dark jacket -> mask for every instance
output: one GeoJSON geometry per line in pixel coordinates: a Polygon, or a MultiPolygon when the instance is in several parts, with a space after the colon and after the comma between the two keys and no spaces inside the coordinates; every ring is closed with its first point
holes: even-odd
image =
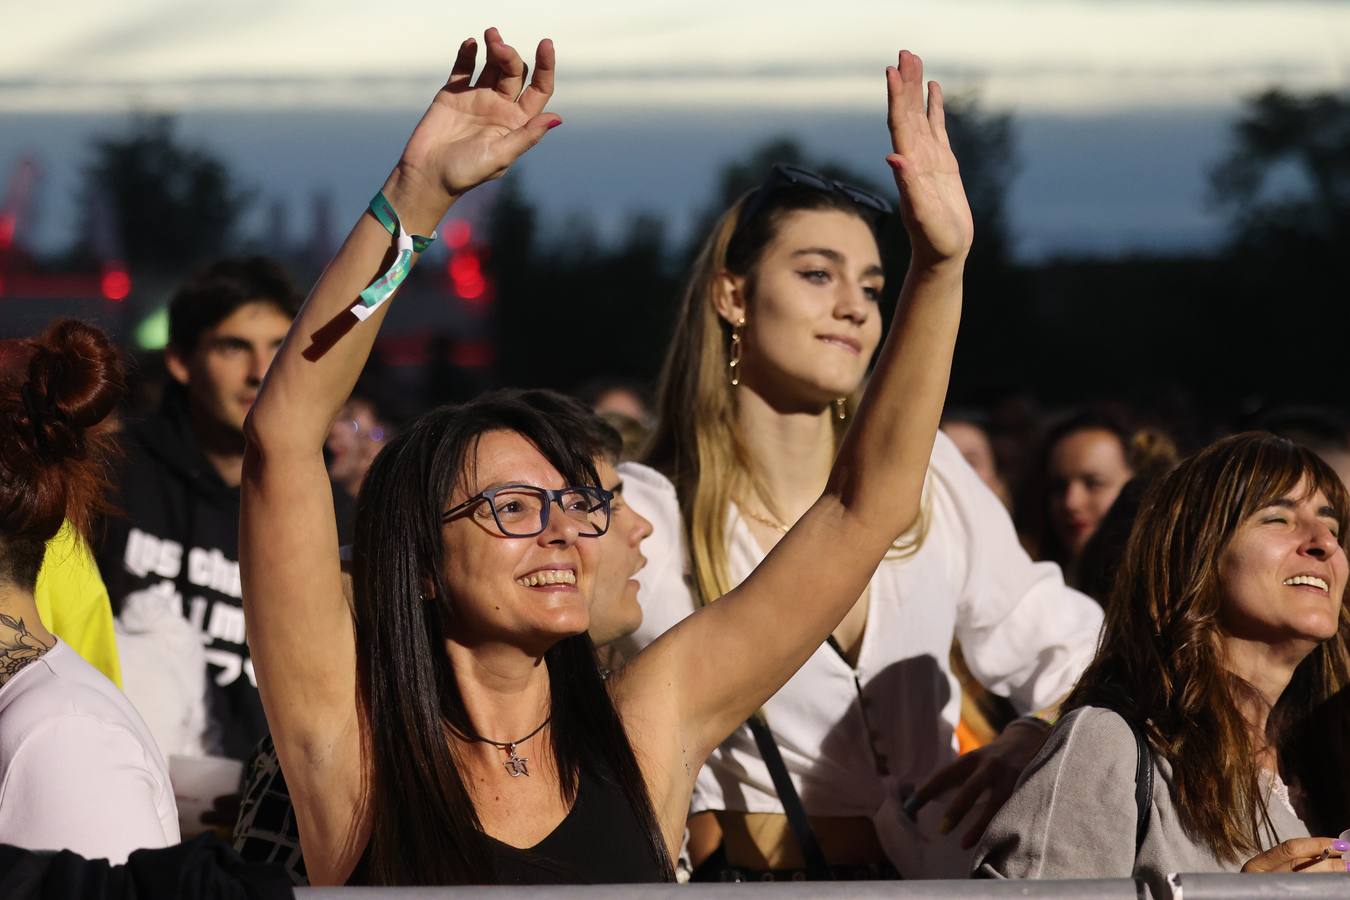
{"type": "Polygon", "coordinates": [[[123,514],[112,516],[104,524],[96,548],[97,561],[116,613],[130,593],[148,590],[172,592],[180,600],[185,618],[202,633],[208,667],[206,748],[210,753],[245,760],[267,729],[246,642],[238,561],[239,488],[227,486],[202,452],[191,429],[183,391],[172,386],[159,413],[124,430],[122,437],[123,458],[115,482],[114,504],[123,514]]]}
{"type": "Polygon", "coordinates": [[[277,867],[246,865],[214,835],[203,835],[188,842],[161,849],[144,849],[133,852],[125,865],[112,867],[106,860],[87,860],[69,851],[37,852],[0,844],[0,896],[8,900],[192,900],[286,900],[294,895],[285,874],[277,867]]]}

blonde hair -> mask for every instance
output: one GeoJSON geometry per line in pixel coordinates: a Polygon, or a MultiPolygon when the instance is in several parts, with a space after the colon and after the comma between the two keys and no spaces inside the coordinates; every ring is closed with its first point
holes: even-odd
{"type": "MultiPolygon", "coordinates": [[[[748,194],[743,195],[720,217],[695,260],[685,290],[657,391],[656,408],[657,422],[643,455],[646,462],[669,477],[676,489],[683,520],[694,589],[702,605],[713,601],[735,587],[729,574],[727,512],[733,500],[753,497],[773,516],[782,519],[751,453],[737,429],[737,399],[728,377],[732,328],[715,307],[714,298],[719,279],[728,272],[747,277],[751,286],[758,259],[785,214],[796,210],[838,209],[855,214],[859,211],[847,199],[824,191],[788,191],[753,218],[750,237],[737,231],[748,194]]],[[[896,544],[891,556],[907,556],[918,550],[928,529],[928,502],[913,529],[896,544]]],[[[844,400],[845,419],[832,418],[836,449],[841,441],[861,393],[861,387],[844,400]]]]}

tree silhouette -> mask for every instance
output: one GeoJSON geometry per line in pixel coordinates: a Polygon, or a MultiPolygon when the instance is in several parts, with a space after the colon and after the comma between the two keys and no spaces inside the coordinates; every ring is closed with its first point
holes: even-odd
{"type": "MultiPolygon", "coordinates": [[[[177,270],[228,252],[232,248],[235,225],[250,199],[239,189],[225,164],[205,151],[183,145],[174,133],[174,121],[166,115],[134,118],[125,136],[98,138],[82,177],[81,199],[87,209],[103,209],[111,225],[111,237],[130,266],[177,270]]],[[[101,256],[107,250],[95,246],[98,236],[80,235],[75,254],[86,258],[101,256]]]]}
{"type": "MultiPolygon", "coordinates": [[[[775,161],[798,165],[893,198],[894,184],[880,184],[825,155],[811,155],[796,140],[783,136],[759,144],[723,168],[685,248],[675,248],[667,241],[664,222],[650,214],[633,217],[619,246],[607,247],[596,240],[589,221],[572,216],[555,242],[538,239],[536,210],[517,189],[517,176],[507,175],[493,211],[488,262],[497,295],[498,376],[507,383],[539,384],[568,388],[588,379],[613,375],[650,383],[655,377],[665,353],[685,271],[716,220],[740,195],[760,184],[775,161]]],[[[990,114],[969,97],[948,101],[949,128],[976,218],[977,244],[967,269],[967,293],[991,297],[993,302],[973,304],[963,327],[962,350],[972,361],[954,383],[973,395],[1003,385],[1005,358],[1017,355],[1020,331],[1032,327],[1023,311],[1025,300],[1007,254],[1005,198],[1015,168],[1012,125],[1007,114],[990,114]]],[[[879,241],[888,277],[883,313],[889,315],[908,263],[908,242],[897,216],[885,224],[879,241]]]]}
{"type": "Polygon", "coordinates": [[[1227,156],[1216,165],[1210,175],[1210,200],[1215,207],[1228,212],[1233,236],[1238,243],[1302,242],[1336,247],[1345,235],[1350,219],[1350,95],[1319,93],[1303,97],[1271,89],[1250,99],[1233,129],[1233,144],[1227,156]]]}
{"type": "Polygon", "coordinates": [[[1350,325],[1350,311],[1342,301],[1350,267],[1343,249],[1350,234],[1350,94],[1317,93],[1301,96],[1272,89],[1249,99],[1233,127],[1231,149],[1210,171],[1210,202],[1228,214],[1230,241],[1223,254],[1227,290],[1206,298],[1210,307],[1208,338],[1224,348],[1235,389],[1256,397],[1271,398],[1304,390],[1318,378],[1340,381],[1335,354],[1314,354],[1301,366],[1232,365],[1234,361],[1259,359],[1269,354],[1272,336],[1289,326],[1287,316],[1296,309],[1323,334],[1343,334],[1350,325]]]}
{"type": "Polygon", "coordinates": [[[617,376],[643,381],[653,378],[668,339],[677,283],[671,274],[670,255],[662,220],[650,215],[638,215],[629,222],[622,243],[612,247],[600,243],[588,218],[571,215],[554,240],[537,239],[537,212],[518,190],[516,176],[506,176],[494,208],[489,233],[490,252],[486,264],[497,296],[494,312],[498,349],[497,376],[506,383],[570,389],[591,378],[617,376]]]}

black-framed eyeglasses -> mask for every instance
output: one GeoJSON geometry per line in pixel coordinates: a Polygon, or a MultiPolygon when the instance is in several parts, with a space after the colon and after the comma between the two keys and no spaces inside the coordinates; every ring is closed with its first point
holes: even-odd
{"type": "Polygon", "coordinates": [[[613,492],[596,486],[569,487],[549,489],[527,484],[507,484],[485,489],[445,512],[441,521],[448,521],[480,503],[486,502],[500,534],[510,537],[533,537],[547,530],[551,508],[555,505],[578,526],[578,535],[582,537],[597,537],[606,533],[610,523],[613,492]]]}
{"type": "Polygon", "coordinates": [[[893,210],[889,201],[877,194],[859,187],[835,180],[803,168],[783,163],[776,163],[771,167],[768,177],[749,197],[742,208],[738,222],[738,228],[754,219],[772,197],[789,187],[803,187],[826,193],[835,193],[844,196],[865,211],[879,218],[889,215],[893,210]]]}

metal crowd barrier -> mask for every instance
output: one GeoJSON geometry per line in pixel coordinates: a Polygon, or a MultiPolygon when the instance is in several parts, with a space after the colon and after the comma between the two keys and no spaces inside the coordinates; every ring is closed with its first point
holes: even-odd
{"type": "Polygon", "coordinates": [[[1318,874],[1243,875],[1239,874],[1185,874],[1173,876],[1174,889],[1173,900],[1264,900],[1268,898],[1296,897],[1317,900],[1325,898],[1350,898],[1350,875],[1318,874]]]}
{"type": "Polygon", "coordinates": [[[848,882],[753,882],[729,884],[565,886],[536,887],[380,888],[298,888],[295,892],[296,900],[543,900],[680,900],[879,900],[971,900],[975,898],[1047,898],[1051,900],[1136,900],[1145,896],[1133,879],[1104,879],[1098,880],[1030,881],[984,881],[956,880],[848,882]]]}
{"type": "MultiPolygon", "coordinates": [[[[981,880],[792,883],[788,882],[731,884],[508,887],[296,888],[295,900],[543,900],[709,900],[903,900],[977,900],[981,898],[1046,898],[1050,900],[1139,900],[1150,896],[1140,879],[1098,879],[1092,880],[989,881],[981,880]]],[[[1350,897],[1350,877],[1337,874],[1301,875],[1184,874],[1172,876],[1172,897],[1157,900],[1268,900],[1272,898],[1294,897],[1310,900],[1344,900],[1350,897]]]]}

